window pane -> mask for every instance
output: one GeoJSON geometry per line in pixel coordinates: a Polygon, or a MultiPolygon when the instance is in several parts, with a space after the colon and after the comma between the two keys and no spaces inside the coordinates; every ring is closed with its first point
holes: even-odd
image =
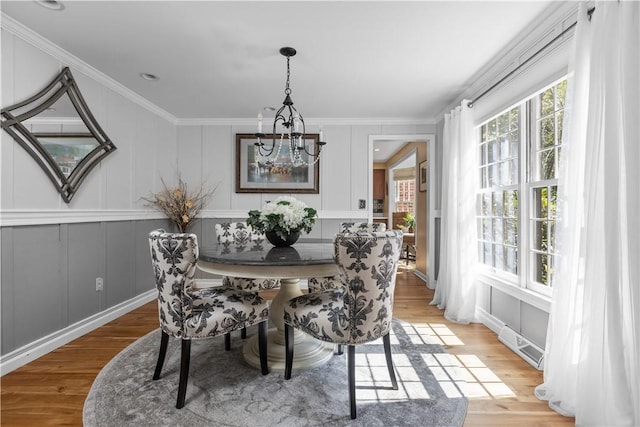
{"type": "Polygon", "coordinates": [[[556,109],[564,109],[565,103],[566,94],[567,82],[568,81],[564,80],[561,82],[555,87],[556,91],[556,109]]]}
{"type": "Polygon", "coordinates": [[[498,152],[499,148],[497,143],[494,139],[488,143],[488,162],[491,163],[495,162],[498,160],[499,154],[498,152]]]}
{"type": "Polygon", "coordinates": [[[509,113],[510,117],[510,129],[515,130],[519,129],[520,125],[520,109],[521,108],[517,107],[512,109],[509,113]]]}
{"type": "Polygon", "coordinates": [[[501,192],[495,192],[493,194],[492,215],[496,217],[502,217],[503,213],[503,193],[501,192]]]}
{"type": "Polygon", "coordinates": [[[489,217],[488,219],[483,219],[483,229],[482,236],[483,234],[483,239],[487,241],[492,241],[492,221],[489,217]]]}
{"type": "Polygon", "coordinates": [[[496,119],[489,121],[487,125],[487,139],[495,139],[496,135],[496,119]]]}
{"type": "Polygon", "coordinates": [[[542,187],[540,188],[534,188],[533,191],[534,196],[533,199],[533,214],[534,218],[538,218],[547,219],[547,187],[542,187]]]}
{"type": "Polygon", "coordinates": [[[508,159],[510,156],[510,142],[508,138],[508,136],[502,136],[499,138],[500,156],[500,160],[508,159]]]}
{"type": "Polygon", "coordinates": [[[517,274],[517,249],[513,247],[507,247],[506,250],[506,258],[505,267],[506,271],[511,272],[509,273],[517,274]]]}
{"type": "Polygon", "coordinates": [[[557,186],[551,186],[549,189],[549,197],[548,204],[549,218],[554,219],[556,218],[557,202],[557,186]]]}
{"type": "Polygon", "coordinates": [[[563,131],[564,115],[564,111],[559,111],[556,116],[557,132],[557,137],[556,144],[560,144],[562,143],[563,131]]]}
{"type": "Polygon", "coordinates": [[[491,193],[484,193],[482,196],[482,215],[485,216],[490,216],[491,214],[491,201],[492,197],[491,193]]]}
{"type": "Polygon", "coordinates": [[[507,133],[509,129],[509,113],[507,112],[498,117],[498,135],[503,135],[507,133]]]}
{"type": "Polygon", "coordinates": [[[491,244],[485,242],[483,245],[483,255],[482,259],[484,264],[491,265],[493,264],[493,261],[491,253],[491,244]]]}
{"type": "Polygon", "coordinates": [[[502,243],[503,241],[503,228],[502,219],[494,219],[493,222],[493,238],[494,242],[502,243]]]}
{"type": "Polygon", "coordinates": [[[505,223],[506,230],[505,237],[505,243],[508,245],[516,246],[518,241],[517,236],[518,231],[517,226],[517,220],[506,220],[505,223]]]}
{"type": "Polygon", "coordinates": [[[518,190],[510,190],[504,192],[504,216],[510,218],[516,218],[518,213],[518,190]]]}
{"type": "Polygon", "coordinates": [[[547,115],[553,112],[555,104],[554,103],[554,92],[552,87],[543,92],[539,95],[540,107],[540,115],[543,116],[547,115]]]}
{"type": "Polygon", "coordinates": [[[539,127],[541,146],[542,148],[546,148],[555,145],[555,126],[554,117],[552,116],[541,120],[539,127]]]}
{"type": "Polygon", "coordinates": [[[548,248],[547,223],[547,221],[533,221],[533,249],[539,251],[547,252],[548,248]]]}
{"type": "Polygon", "coordinates": [[[503,270],[504,268],[504,259],[503,246],[496,243],[493,247],[494,252],[493,257],[494,255],[494,267],[499,268],[497,269],[503,270]]]}
{"type": "Polygon", "coordinates": [[[555,149],[550,149],[545,151],[540,152],[540,180],[555,179],[555,149]]]}
{"type": "Polygon", "coordinates": [[[535,254],[535,260],[534,279],[535,281],[544,285],[548,285],[548,277],[547,273],[548,269],[547,260],[548,256],[545,254],[535,254]]]}

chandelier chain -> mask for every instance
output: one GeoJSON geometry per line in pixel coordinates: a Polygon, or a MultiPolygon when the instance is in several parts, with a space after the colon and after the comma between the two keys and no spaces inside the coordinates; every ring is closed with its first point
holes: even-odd
{"type": "Polygon", "coordinates": [[[287,72],[286,83],[285,94],[287,95],[291,94],[290,83],[290,58],[291,57],[287,56],[287,72]]]}

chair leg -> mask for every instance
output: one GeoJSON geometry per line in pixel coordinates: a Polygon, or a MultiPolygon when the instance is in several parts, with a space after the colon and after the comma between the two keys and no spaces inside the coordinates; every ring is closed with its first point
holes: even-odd
{"type": "Polygon", "coordinates": [[[225,351],[230,351],[231,347],[231,338],[230,333],[226,333],[228,334],[225,334],[225,351]]]}
{"type": "Polygon", "coordinates": [[[241,337],[242,339],[246,339],[247,335],[247,333],[246,328],[242,328],[241,331],[241,337]]]}
{"type": "Polygon", "coordinates": [[[351,419],[356,419],[356,399],[355,376],[355,345],[348,345],[348,375],[349,397],[350,403],[351,419]]]}
{"type": "Polygon", "coordinates": [[[285,323],[285,328],[284,332],[285,338],[285,371],[284,376],[287,381],[291,378],[293,358],[294,344],[293,328],[289,325],[285,323]]]}
{"type": "Polygon", "coordinates": [[[390,340],[390,333],[383,336],[383,341],[386,360],[387,365],[392,385],[394,390],[398,390],[398,386],[392,359],[390,340]]]}
{"type": "Polygon", "coordinates": [[[259,329],[259,355],[260,359],[261,371],[263,375],[268,375],[267,345],[267,338],[268,332],[267,321],[263,321],[258,325],[259,329]]]}
{"type": "Polygon", "coordinates": [[[342,344],[338,344],[337,347],[337,353],[335,354],[339,355],[342,355],[343,353],[343,349],[342,344]]]}
{"type": "Polygon", "coordinates": [[[163,366],[166,354],[168,344],[169,336],[165,331],[161,331],[161,340],[159,353],[155,370],[153,377],[153,380],[156,380],[160,378],[161,371],[163,366]]]}
{"type": "Polygon", "coordinates": [[[190,356],[191,340],[187,340],[183,339],[181,347],[181,363],[179,384],[177,401],[176,408],[180,409],[184,406],[185,400],[188,377],[190,361],[190,356]]]}

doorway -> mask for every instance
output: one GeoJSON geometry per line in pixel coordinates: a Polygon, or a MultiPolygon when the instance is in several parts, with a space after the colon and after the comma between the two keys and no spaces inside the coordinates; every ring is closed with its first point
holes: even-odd
{"type": "MultiPolygon", "coordinates": [[[[385,168],[387,199],[385,203],[385,212],[388,229],[392,227],[392,208],[391,203],[395,203],[396,188],[393,184],[393,170],[404,168],[412,168],[415,172],[415,193],[414,206],[416,225],[414,232],[415,243],[416,265],[415,274],[429,284],[430,266],[434,266],[433,259],[435,245],[433,233],[433,212],[434,202],[433,197],[434,191],[430,187],[435,179],[429,179],[426,183],[426,191],[419,191],[420,184],[418,174],[420,165],[429,164],[429,158],[435,147],[435,136],[431,134],[418,134],[414,135],[369,135],[369,206],[376,206],[377,201],[373,199],[374,182],[373,181],[374,169],[385,168]],[[384,156],[379,155],[382,151],[384,156]]],[[[434,174],[434,168],[427,168],[428,175],[434,174]]],[[[376,220],[371,210],[371,220],[376,220]]]]}

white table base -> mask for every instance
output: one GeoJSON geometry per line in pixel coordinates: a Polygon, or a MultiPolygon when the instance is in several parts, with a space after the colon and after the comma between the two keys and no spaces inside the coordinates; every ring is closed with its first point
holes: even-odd
{"type": "MultiPolygon", "coordinates": [[[[293,298],[302,295],[298,279],[281,279],[281,288],[271,303],[270,310],[270,325],[276,327],[269,330],[267,343],[268,353],[268,364],[270,371],[283,372],[285,367],[284,309],[284,304],[293,298]]],[[[321,366],[329,361],[334,353],[334,345],[320,341],[299,331],[294,330],[294,348],[293,371],[321,366]]],[[[248,364],[260,369],[258,336],[254,335],[248,339],[243,349],[243,354],[248,364]]]]}

